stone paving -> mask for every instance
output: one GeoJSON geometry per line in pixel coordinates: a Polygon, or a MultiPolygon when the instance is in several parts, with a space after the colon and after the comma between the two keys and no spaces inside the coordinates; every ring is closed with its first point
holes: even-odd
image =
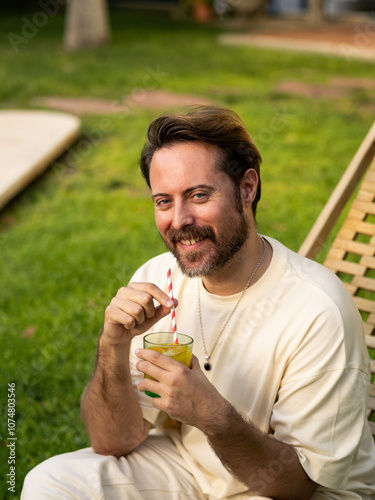
{"type": "Polygon", "coordinates": [[[304,19],[271,21],[267,22],[251,23],[248,29],[242,29],[241,32],[225,33],[219,37],[219,43],[230,45],[254,46],[301,52],[317,53],[337,56],[347,60],[356,59],[375,61],[375,16],[363,15],[345,20],[334,20],[325,22],[317,26],[308,22],[304,19]]]}

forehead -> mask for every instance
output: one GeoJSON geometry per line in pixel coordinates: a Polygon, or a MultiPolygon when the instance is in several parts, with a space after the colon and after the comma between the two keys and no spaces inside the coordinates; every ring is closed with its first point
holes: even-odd
{"type": "Polygon", "coordinates": [[[220,151],[216,146],[194,142],[188,142],[175,144],[156,151],[153,156],[150,167],[150,180],[151,188],[153,192],[160,190],[162,186],[180,186],[185,188],[189,185],[201,184],[214,181],[222,177],[228,178],[226,174],[218,170],[216,165],[219,159],[220,151]]]}

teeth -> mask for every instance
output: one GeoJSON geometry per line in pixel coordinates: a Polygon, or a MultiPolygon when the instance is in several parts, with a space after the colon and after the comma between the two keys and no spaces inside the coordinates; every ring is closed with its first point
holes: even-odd
{"type": "Polygon", "coordinates": [[[189,246],[194,244],[202,240],[204,238],[200,238],[200,239],[181,240],[181,244],[182,243],[185,245],[189,245],[189,246]]]}

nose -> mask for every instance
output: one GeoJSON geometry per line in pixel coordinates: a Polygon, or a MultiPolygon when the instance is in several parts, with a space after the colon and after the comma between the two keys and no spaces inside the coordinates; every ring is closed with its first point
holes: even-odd
{"type": "Polygon", "coordinates": [[[174,206],[172,225],[173,225],[174,229],[181,229],[187,226],[194,225],[194,217],[192,212],[187,203],[180,202],[176,202],[174,206]]]}

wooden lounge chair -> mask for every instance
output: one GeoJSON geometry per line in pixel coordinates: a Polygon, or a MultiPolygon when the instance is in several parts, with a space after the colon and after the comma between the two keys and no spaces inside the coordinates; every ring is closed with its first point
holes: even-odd
{"type": "Polygon", "coordinates": [[[361,180],[360,187],[350,205],[348,213],[343,223],[327,253],[324,265],[340,277],[353,297],[364,321],[365,336],[371,359],[372,380],[368,404],[368,417],[373,435],[375,438],[375,121],[317,220],[301,247],[298,253],[313,259],[325,243],[330,231],[361,180]]]}

